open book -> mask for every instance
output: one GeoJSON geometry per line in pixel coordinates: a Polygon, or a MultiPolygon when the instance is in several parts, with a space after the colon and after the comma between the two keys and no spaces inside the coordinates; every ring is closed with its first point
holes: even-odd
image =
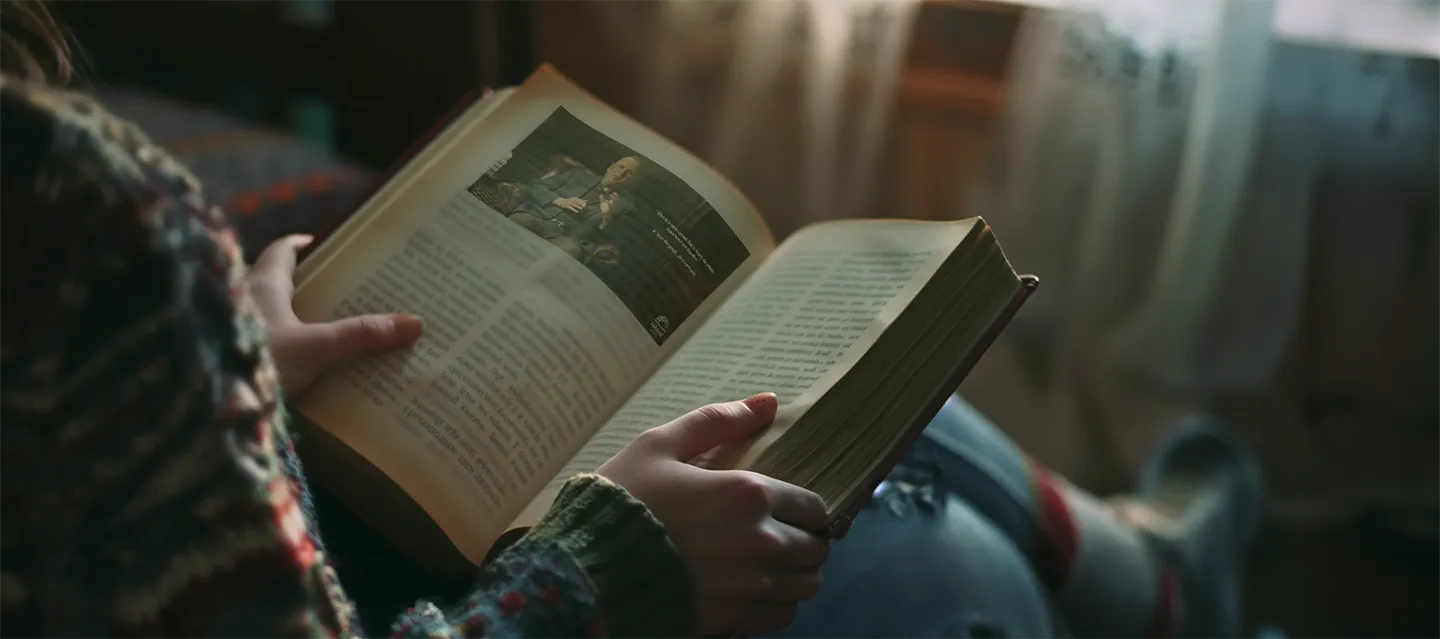
{"type": "Polygon", "coordinates": [[[778,419],[752,440],[710,456],[709,465],[749,469],[811,489],[824,498],[838,536],[908,443],[934,414],[1036,283],[1015,274],[984,221],[851,220],[815,224],[776,245],[761,216],[734,187],[696,158],[604,105],[546,66],[520,86],[465,105],[412,153],[358,209],[306,255],[296,271],[295,310],[307,322],[367,313],[405,311],[425,318],[425,335],[411,349],[352,361],[326,374],[294,402],[310,474],[431,572],[450,573],[478,564],[505,532],[537,522],[566,478],[593,470],[642,432],[702,405],[772,390],[781,399],[778,419]]]}

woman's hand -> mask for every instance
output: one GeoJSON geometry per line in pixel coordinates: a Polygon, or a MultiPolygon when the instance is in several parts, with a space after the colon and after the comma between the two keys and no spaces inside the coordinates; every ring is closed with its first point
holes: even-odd
{"type": "Polygon", "coordinates": [[[828,540],[811,533],[827,527],[824,502],[813,492],[753,472],[704,470],[687,462],[719,445],[740,440],[773,422],[778,402],[773,394],[761,394],[742,401],[707,406],[644,433],[597,471],[625,488],[656,515],[688,564],[693,579],[701,635],[750,634],[783,628],[792,622],[798,603],[815,595],[821,584],[820,568],[829,554],[828,540]]]}
{"type": "Polygon", "coordinates": [[[418,317],[402,314],[365,315],[324,323],[306,324],[296,317],[292,306],[293,278],[297,253],[314,240],[310,235],[292,235],[278,240],[266,248],[244,280],[267,331],[268,340],[283,387],[287,394],[299,394],[325,369],[343,358],[362,353],[402,348],[416,342],[424,325],[418,317]]]}

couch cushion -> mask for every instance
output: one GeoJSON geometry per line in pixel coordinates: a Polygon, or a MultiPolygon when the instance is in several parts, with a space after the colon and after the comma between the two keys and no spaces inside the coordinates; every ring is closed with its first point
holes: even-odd
{"type": "Polygon", "coordinates": [[[203,185],[208,200],[225,208],[240,234],[247,260],[253,260],[270,241],[291,233],[320,233],[342,217],[372,185],[376,173],[289,134],[253,124],[214,110],[186,105],[140,92],[121,89],[101,89],[95,94],[112,112],[137,124],[157,143],[190,168],[203,185]]]}

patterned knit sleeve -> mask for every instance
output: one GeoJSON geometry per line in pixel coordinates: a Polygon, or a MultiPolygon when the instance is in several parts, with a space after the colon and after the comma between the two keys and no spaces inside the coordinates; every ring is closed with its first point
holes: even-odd
{"type": "Polygon", "coordinates": [[[587,474],[568,482],[545,518],[523,538],[485,567],[478,588],[448,614],[432,603],[422,601],[394,624],[396,637],[509,637],[690,636],[696,627],[687,572],[659,522],[642,505],[621,488],[600,477],[587,474]]]}
{"type": "MultiPolygon", "coordinates": [[[[83,96],[0,78],[0,121],[4,122],[3,171],[0,362],[5,382],[0,389],[0,463],[5,514],[0,520],[0,610],[8,634],[35,636],[357,636],[363,631],[302,505],[306,496],[285,462],[288,446],[275,371],[243,283],[245,269],[234,234],[219,211],[206,205],[193,178],[134,128],[110,116],[83,96]]],[[[407,636],[575,636],[594,633],[683,634],[692,626],[686,572],[660,524],[622,489],[594,477],[568,485],[548,518],[483,570],[471,597],[446,608],[422,602],[395,623],[395,634],[407,636]],[[671,611],[647,616],[651,602],[671,611]]]]}
{"type": "Polygon", "coordinates": [[[295,505],[295,492],[275,456],[276,379],[258,325],[247,307],[235,238],[221,213],[205,204],[192,177],[133,127],[110,116],[84,96],[4,78],[0,84],[0,116],[4,129],[0,222],[3,226],[3,388],[0,392],[4,515],[0,545],[6,630],[20,635],[271,636],[346,634],[349,615],[319,588],[326,574],[295,505]]]}

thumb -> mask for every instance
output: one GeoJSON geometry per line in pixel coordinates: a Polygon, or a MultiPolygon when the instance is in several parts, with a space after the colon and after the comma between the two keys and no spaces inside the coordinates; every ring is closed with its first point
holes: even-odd
{"type": "Polygon", "coordinates": [[[318,346],[319,367],[324,367],[338,360],[357,354],[401,348],[412,344],[420,337],[423,330],[423,321],[419,317],[406,314],[378,314],[352,317],[316,325],[311,325],[306,328],[316,332],[315,341],[318,346]]]}
{"type": "Polygon", "coordinates": [[[275,241],[264,249],[250,270],[251,293],[262,305],[280,308],[289,308],[294,285],[293,279],[298,252],[313,242],[313,237],[306,235],[290,235],[275,241]]]}
{"type": "Polygon", "coordinates": [[[778,406],[778,400],[775,394],[767,392],[755,395],[745,400],[706,405],[656,429],[654,440],[665,454],[681,461],[688,461],[720,445],[742,440],[773,422],[778,406]]]}
{"type": "Polygon", "coordinates": [[[264,273],[268,276],[277,276],[289,280],[293,275],[297,259],[297,253],[313,242],[313,236],[298,234],[284,237],[268,245],[257,259],[253,267],[252,272],[264,273]]]}

